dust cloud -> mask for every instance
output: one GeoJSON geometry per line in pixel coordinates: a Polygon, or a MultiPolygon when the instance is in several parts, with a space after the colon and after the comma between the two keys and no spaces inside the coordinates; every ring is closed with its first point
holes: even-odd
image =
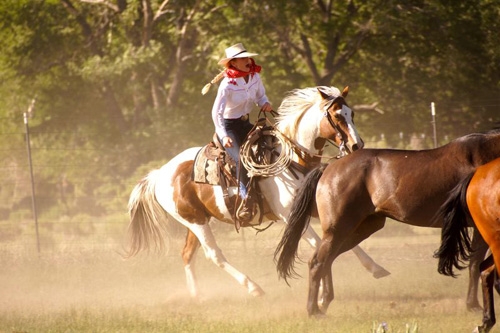
{"type": "MultiPolygon", "coordinates": [[[[302,260],[296,265],[300,278],[290,280],[290,286],[278,278],[273,259],[274,251],[282,234],[284,225],[278,224],[259,234],[249,228],[237,234],[232,226],[214,225],[214,233],[219,245],[229,262],[259,285],[266,294],[257,298],[250,296],[244,287],[223,270],[206,259],[202,250],[198,252],[195,263],[200,297],[194,300],[187,290],[185,273],[180,254],[185,235],[177,235],[170,240],[168,253],[162,256],[141,254],[125,261],[121,256],[123,244],[119,241],[110,242],[105,246],[83,240],[62,249],[54,248],[49,251],[42,249],[42,254],[28,253],[24,248],[1,244],[0,301],[0,316],[22,314],[30,318],[74,311],[137,313],[147,318],[200,316],[206,321],[226,320],[228,315],[243,321],[276,320],[293,316],[306,318],[307,278],[307,261],[313,252],[307,243],[301,242],[299,253],[302,260]]],[[[447,308],[454,305],[461,314],[465,297],[467,279],[451,280],[436,273],[437,262],[431,257],[439,241],[439,233],[393,236],[385,232],[371,238],[361,244],[370,256],[391,272],[390,276],[377,280],[366,271],[351,251],[342,255],[333,264],[333,272],[336,297],[329,311],[333,306],[338,317],[344,310],[348,316],[354,310],[376,311],[372,304],[384,304],[390,310],[399,305],[418,308],[422,311],[437,311],[432,307],[447,308]]]]}

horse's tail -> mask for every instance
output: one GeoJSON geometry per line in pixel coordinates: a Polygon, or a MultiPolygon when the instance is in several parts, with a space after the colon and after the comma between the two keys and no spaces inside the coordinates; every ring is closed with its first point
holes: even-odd
{"type": "Polygon", "coordinates": [[[129,242],[129,246],[124,257],[129,258],[136,255],[143,250],[150,250],[152,247],[156,253],[162,253],[165,248],[165,242],[168,238],[166,228],[167,214],[163,208],[156,199],[155,192],[155,187],[159,174],[159,170],[153,170],[135,186],[129,198],[128,207],[130,222],[128,228],[129,242]]]}
{"type": "Polygon", "coordinates": [[[467,188],[474,173],[471,173],[459,182],[449,194],[448,198],[437,212],[434,218],[435,220],[442,219],[443,223],[440,248],[435,252],[434,257],[439,258],[438,271],[441,274],[454,277],[456,276],[453,271],[454,267],[460,270],[465,268],[464,262],[469,260],[472,251],[471,240],[468,230],[468,220],[472,218],[467,206],[466,197],[467,188]]]}
{"type": "Polygon", "coordinates": [[[323,165],[311,171],[305,178],[294,199],[289,215],[286,227],[282,238],[274,254],[274,257],[279,275],[286,281],[288,277],[298,276],[294,269],[295,258],[297,257],[298,244],[305,230],[309,224],[317,186],[319,180],[322,175],[326,165],[323,165]]]}

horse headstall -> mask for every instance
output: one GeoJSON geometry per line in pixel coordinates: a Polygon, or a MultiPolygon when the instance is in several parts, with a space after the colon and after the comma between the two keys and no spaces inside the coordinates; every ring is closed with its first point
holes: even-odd
{"type": "Polygon", "coordinates": [[[351,153],[346,144],[345,136],[340,126],[336,123],[334,121],[330,112],[329,112],[331,108],[336,102],[340,102],[339,105],[342,109],[349,108],[343,96],[339,96],[331,97],[326,103],[324,107],[324,117],[326,117],[330,125],[336,133],[337,138],[339,138],[340,142],[339,147],[338,145],[339,151],[339,155],[336,157],[339,158],[351,153]]]}

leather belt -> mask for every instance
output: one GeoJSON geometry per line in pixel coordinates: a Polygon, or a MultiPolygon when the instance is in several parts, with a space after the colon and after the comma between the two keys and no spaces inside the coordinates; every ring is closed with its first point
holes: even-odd
{"type": "Polygon", "coordinates": [[[245,121],[247,121],[249,118],[249,114],[246,114],[242,116],[241,115],[240,120],[245,121]]]}

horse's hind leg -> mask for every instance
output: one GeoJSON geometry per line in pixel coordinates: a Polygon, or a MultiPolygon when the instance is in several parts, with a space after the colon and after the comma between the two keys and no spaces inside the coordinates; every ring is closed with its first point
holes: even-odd
{"type": "Polygon", "coordinates": [[[323,288],[322,292],[321,297],[318,303],[319,309],[324,313],[326,313],[328,308],[330,304],[334,298],[334,291],[332,274],[332,270],[331,265],[332,267],[333,258],[330,262],[325,264],[325,270],[324,275],[322,279],[322,284],[323,288]]]}
{"type": "MultiPolygon", "coordinates": [[[[382,229],[385,224],[385,218],[377,216],[369,216],[358,226],[350,236],[346,237],[342,237],[343,241],[342,244],[337,251],[338,255],[347,251],[352,250],[357,247],[362,251],[358,246],[358,244],[378,230],[382,229]]],[[[320,306],[321,311],[326,312],[330,303],[334,298],[332,276],[332,264],[335,257],[330,255],[324,265],[325,269],[323,280],[323,285],[328,287],[323,290],[320,306]],[[328,271],[325,267],[329,267],[328,271]]]]}
{"type": "MultiPolygon", "coordinates": [[[[318,259],[318,253],[321,247],[321,244],[319,249],[315,252],[313,256],[309,262],[309,287],[307,303],[307,308],[309,316],[316,316],[324,314],[320,309],[318,303],[319,294],[321,283],[323,276],[324,263],[318,259]]],[[[323,295],[328,293],[328,291],[323,290],[323,295]]],[[[326,302],[323,298],[322,303],[326,302]]],[[[325,284],[322,288],[326,288],[325,284]]],[[[333,287],[332,290],[333,293],[333,287]]]]}
{"type": "Polygon", "coordinates": [[[187,285],[190,295],[194,298],[199,297],[197,281],[195,271],[195,265],[196,255],[197,251],[200,246],[200,242],[196,236],[192,231],[188,229],[187,233],[184,247],[182,251],[182,258],[184,263],[184,267],[186,276],[187,285]]]}
{"type": "Polygon", "coordinates": [[[311,316],[323,315],[334,297],[333,286],[331,271],[331,266],[336,256],[336,251],[333,251],[333,236],[329,233],[325,233],[325,234],[312,258],[309,262],[309,289],[307,305],[308,314],[311,316]],[[318,301],[320,286],[323,280],[323,288],[321,305],[321,309],[318,301]]]}
{"type": "Polygon", "coordinates": [[[264,294],[264,291],[253,281],[247,276],[238,270],[229,263],[216,243],[214,236],[208,224],[200,225],[196,224],[192,224],[188,226],[192,233],[196,235],[205,253],[206,258],[211,260],[216,265],[221,268],[237,280],[239,284],[247,288],[248,293],[254,296],[260,296],[264,294]]]}
{"type": "Polygon", "coordinates": [[[494,311],[493,286],[495,278],[495,266],[493,261],[493,257],[490,255],[481,265],[481,276],[483,296],[483,321],[482,325],[476,328],[475,332],[489,332],[496,322],[495,312],[494,311]]]}
{"type": "Polygon", "coordinates": [[[480,275],[481,273],[479,267],[483,261],[488,250],[488,246],[476,228],[474,228],[472,242],[472,246],[473,250],[471,254],[469,265],[469,280],[467,297],[466,302],[466,306],[469,311],[482,311],[478,298],[478,292],[480,275]]]}
{"type": "MultiPolygon", "coordinates": [[[[331,274],[331,269],[329,274],[325,275],[321,280],[319,289],[318,294],[322,294],[318,301],[319,308],[326,311],[327,305],[325,306],[326,303],[330,303],[334,297],[334,292],[331,274]]],[[[317,249],[321,240],[319,236],[309,224],[306,229],[301,238],[305,240],[310,244],[313,249],[317,249]]],[[[372,259],[367,255],[370,260],[372,259]]],[[[365,265],[365,268],[369,269],[365,265]]]]}

